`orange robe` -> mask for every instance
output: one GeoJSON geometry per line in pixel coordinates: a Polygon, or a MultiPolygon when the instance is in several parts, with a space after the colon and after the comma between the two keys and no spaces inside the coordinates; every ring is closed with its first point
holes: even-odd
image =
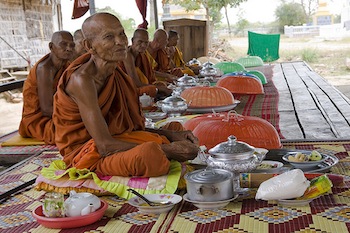
{"type": "MultiPolygon", "coordinates": [[[[153,84],[156,80],[156,78],[154,70],[152,64],[156,63],[147,50],[146,52],[141,54],[141,52],[135,59],[135,63],[136,71],[139,77],[141,82],[144,84],[153,84]]],[[[153,97],[155,97],[157,93],[157,89],[155,85],[147,85],[149,86],[144,86],[139,88],[139,95],[141,95],[145,93],[153,97]]]]}
{"type": "MultiPolygon", "coordinates": [[[[184,73],[180,70],[182,69],[176,68],[172,69],[170,65],[170,59],[169,55],[166,50],[167,49],[159,49],[155,55],[153,57],[157,64],[157,65],[155,68],[156,72],[157,71],[168,73],[179,77],[183,76],[184,73]]],[[[157,79],[163,81],[161,78],[157,77],[157,79]]]]}
{"type": "Polygon", "coordinates": [[[195,76],[195,74],[190,68],[186,66],[186,64],[183,59],[183,55],[179,48],[176,46],[174,47],[175,51],[173,58],[173,63],[174,61],[175,66],[181,68],[183,73],[185,73],[191,76],[195,76]]]}
{"type": "MultiPolygon", "coordinates": [[[[42,115],[40,107],[39,99],[38,94],[37,75],[36,73],[38,64],[48,58],[50,54],[47,54],[36,63],[31,69],[23,87],[23,106],[22,117],[19,128],[19,134],[23,137],[29,137],[37,139],[43,141],[47,144],[55,144],[55,137],[54,133],[55,129],[51,118],[42,115]]],[[[53,86],[52,87],[55,93],[57,88],[57,84],[63,72],[67,67],[69,63],[68,63],[59,70],[54,78],[53,86]]]]}
{"type": "MultiPolygon", "coordinates": [[[[145,93],[153,98],[156,97],[157,91],[157,89],[155,85],[144,85],[146,86],[137,87],[139,97],[140,96],[141,96],[145,93]]],[[[151,84],[153,83],[152,80],[155,79],[154,72],[152,69],[154,78],[150,77],[150,80],[135,64],[136,73],[139,79],[142,84],[151,84]]],[[[123,71],[126,72],[127,72],[125,66],[123,62],[119,62],[118,64],[123,71]]],[[[147,73],[150,74],[152,73],[147,73]]],[[[135,61],[136,63],[136,60],[135,61]]]]}
{"type": "Polygon", "coordinates": [[[145,53],[139,53],[139,54],[135,59],[135,65],[137,69],[138,73],[142,74],[141,73],[146,77],[149,84],[153,84],[156,80],[153,63],[154,64],[156,65],[154,60],[147,50],[145,53]]]}
{"type": "Polygon", "coordinates": [[[115,153],[106,157],[101,157],[98,152],[94,141],[88,132],[81,118],[77,104],[66,94],[65,89],[68,82],[73,72],[90,59],[90,55],[87,54],[75,60],[67,69],[60,80],[56,94],[54,97],[54,110],[53,119],[56,129],[56,143],[64,160],[68,167],[87,168],[93,171],[99,172],[105,175],[122,176],[139,176],[150,177],[163,175],[168,173],[170,163],[165,154],[161,149],[160,144],[169,143],[168,139],[157,134],[144,131],[144,123],[145,119],[142,115],[138,98],[136,87],[132,79],[128,76],[118,67],[112,75],[106,80],[105,85],[98,96],[98,100],[99,106],[109,128],[111,135],[119,140],[138,143],[139,145],[127,151],[115,153]]]}

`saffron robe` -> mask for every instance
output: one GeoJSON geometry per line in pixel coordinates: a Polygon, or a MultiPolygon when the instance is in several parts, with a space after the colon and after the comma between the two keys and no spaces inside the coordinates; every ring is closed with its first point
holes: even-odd
{"type": "Polygon", "coordinates": [[[186,65],[183,59],[183,55],[182,53],[177,46],[174,46],[175,52],[174,51],[173,61],[176,67],[181,68],[182,72],[187,74],[191,76],[195,76],[195,73],[188,67],[186,65]]]}
{"type": "MultiPolygon", "coordinates": [[[[19,134],[23,137],[28,137],[43,141],[47,144],[55,144],[55,133],[54,135],[55,128],[52,121],[52,118],[42,115],[39,100],[38,92],[37,75],[36,73],[38,64],[40,63],[49,57],[49,54],[47,54],[36,63],[31,69],[24,83],[23,90],[23,104],[22,117],[19,128],[19,134]]],[[[57,89],[57,85],[60,78],[63,72],[68,66],[68,61],[57,73],[54,78],[52,88],[55,94],[57,89]]]]}
{"type": "MultiPolygon", "coordinates": [[[[154,56],[153,54],[152,56],[155,61],[156,61],[157,65],[154,70],[162,72],[167,73],[180,77],[184,74],[180,68],[176,68],[172,69],[170,65],[170,59],[169,55],[166,50],[167,49],[159,49],[154,56]]],[[[162,81],[164,81],[162,77],[160,77],[156,76],[157,80],[162,81]]]]}
{"type": "Polygon", "coordinates": [[[57,91],[54,97],[54,110],[53,119],[56,129],[56,143],[64,160],[68,167],[75,167],[81,169],[86,168],[92,171],[100,172],[105,175],[120,176],[135,176],[152,177],[167,174],[170,166],[170,162],[167,158],[165,154],[161,149],[160,144],[166,143],[170,143],[166,137],[157,134],[144,131],[144,123],[145,119],[142,115],[136,87],[132,79],[119,67],[107,79],[103,88],[98,95],[98,101],[101,112],[108,126],[111,135],[116,139],[140,144],[129,150],[112,154],[106,157],[102,157],[98,152],[95,141],[90,135],[85,127],[80,115],[78,106],[71,97],[66,94],[65,89],[67,84],[71,78],[71,74],[83,64],[89,61],[91,54],[85,54],[77,59],[67,68],[59,82],[57,91]]]}

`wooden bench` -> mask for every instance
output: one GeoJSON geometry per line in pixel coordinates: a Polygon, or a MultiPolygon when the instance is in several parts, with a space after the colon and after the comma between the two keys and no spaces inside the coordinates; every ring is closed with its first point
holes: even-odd
{"type": "Polygon", "coordinates": [[[350,100],[322,77],[312,70],[306,63],[302,62],[296,62],[276,63],[274,67],[273,81],[279,92],[279,102],[280,126],[282,134],[288,139],[350,139],[350,100]]]}

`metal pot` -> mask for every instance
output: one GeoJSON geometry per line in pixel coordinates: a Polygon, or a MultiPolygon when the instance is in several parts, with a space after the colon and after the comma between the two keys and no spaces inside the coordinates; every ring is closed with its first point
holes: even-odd
{"type": "Polygon", "coordinates": [[[186,174],[184,177],[186,180],[187,193],[190,200],[196,201],[207,202],[219,201],[226,200],[230,199],[234,197],[233,177],[233,173],[227,170],[210,168],[208,169],[196,170],[192,172],[186,174]]]}
{"type": "Polygon", "coordinates": [[[161,101],[158,101],[157,104],[161,109],[162,111],[166,113],[170,116],[172,117],[177,116],[179,116],[186,111],[188,107],[185,99],[182,98],[177,92],[173,92],[171,96],[168,97],[161,101]]]}

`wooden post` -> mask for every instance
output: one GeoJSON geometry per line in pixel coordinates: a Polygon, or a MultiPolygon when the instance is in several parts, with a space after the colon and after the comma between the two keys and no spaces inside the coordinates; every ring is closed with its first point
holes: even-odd
{"type": "Polygon", "coordinates": [[[154,15],[155,25],[155,29],[158,29],[159,27],[158,16],[157,1],[158,0],[153,0],[154,10],[154,15]]]}
{"type": "Polygon", "coordinates": [[[94,15],[92,14],[96,13],[95,1],[93,0],[89,0],[89,3],[90,15],[94,15]]]}

